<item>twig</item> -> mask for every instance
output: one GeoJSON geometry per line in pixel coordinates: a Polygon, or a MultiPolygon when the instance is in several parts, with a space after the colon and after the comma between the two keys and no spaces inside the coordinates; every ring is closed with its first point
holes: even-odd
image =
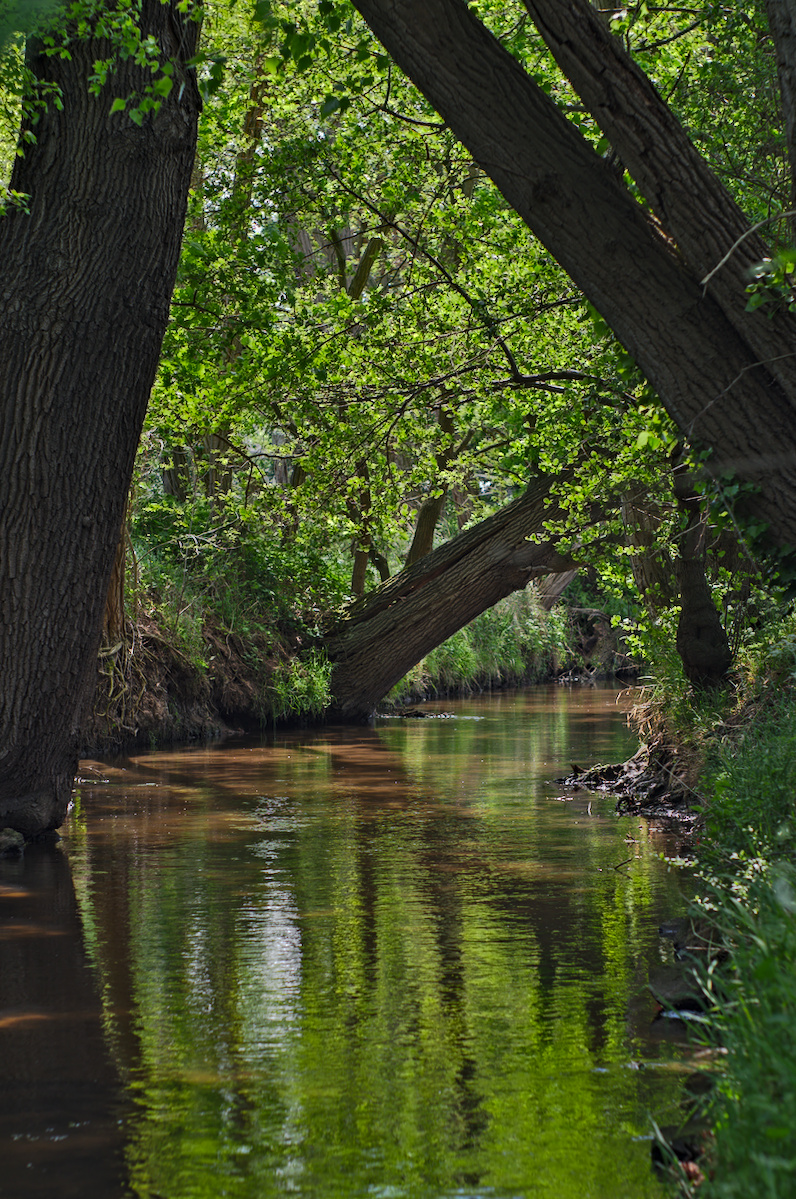
{"type": "Polygon", "coordinates": [[[796,210],[788,210],[788,211],[765,218],[744,232],[733,244],[729,250],[712,271],[701,280],[701,284],[705,290],[708,283],[713,277],[730,258],[743,241],[767,224],[796,216],[796,210]]]}

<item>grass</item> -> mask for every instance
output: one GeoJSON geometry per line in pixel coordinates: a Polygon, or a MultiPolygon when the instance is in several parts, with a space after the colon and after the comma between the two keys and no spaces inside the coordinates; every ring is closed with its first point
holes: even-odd
{"type": "Polygon", "coordinates": [[[742,732],[724,736],[715,751],[712,770],[706,779],[709,807],[698,855],[698,868],[705,885],[701,903],[732,949],[732,972],[710,991],[714,1002],[711,1038],[726,1049],[726,1068],[711,1099],[708,1115],[714,1134],[704,1183],[698,1193],[706,1199],[790,1199],[796,1192],[796,968],[796,702],[789,688],[756,708],[753,722],[742,732]]]}
{"type": "Polygon", "coordinates": [[[390,692],[389,701],[399,703],[426,695],[465,693],[539,681],[551,677],[570,659],[569,630],[565,611],[559,608],[547,613],[540,607],[532,589],[510,595],[432,651],[390,692]]]}

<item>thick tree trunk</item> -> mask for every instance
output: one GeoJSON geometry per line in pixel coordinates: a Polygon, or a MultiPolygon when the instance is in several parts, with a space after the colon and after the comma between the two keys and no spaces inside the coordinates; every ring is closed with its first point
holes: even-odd
{"type": "Polygon", "coordinates": [[[550,495],[551,479],[533,482],[522,497],[401,572],[349,609],[345,622],[327,639],[327,649],[334,664],[331,683],[333,702],[330,716],[354,721],[371,719],[375,706],[404,674],[430,651],[500,599],[546,573],[568,571],[574,563],[542,534],[540,541],[528,540],[541,532],[543,522],[562,514],[550,495]]]}
{"type": "Polygon", "coordinates": [[[15,211],[0,221],[0,293],[4,318],[0,331],[0,612],[0,822],[32,836],[62,823],[76,767],[76,733],[93,686],[103,610],[142,422],[159,355],[179,253],[200,103],[193,75],[183,65],[193,54],[198,26],[182,17],[177,3],[142,0],[143,32],[154,37],[174,66],[174,86],[157,115],[147,115],[139,128],[123,113],[109,114],[113,96],[141,92],[153,77],[148,70],[124,63],[99,98],[87,92],[94,61],[108,56],[106,43],[73,40],[68,61],[32,52],[29,63],[38,79],[61,87],[63,110],[51,104],[35,128],[36,141],[17,162],[11,187],[30,194],[30,215],[15,211]]]}
{"type": "Polygon", "coordinates": [[[544,611],[551,611],[565,591],[578,575],[577,567],[560,573],[553,573],[540,580],[537,586],[537,593],[540,605],[544,611]]]}
{"type": "MultiPolygon", "coordinates": [[[[782,544],[796,544],[796,395],[793,317],[774,338],[774,352],[761,354],[756,347],[769,344],[764,315],[756,325],[755,345],[737,330],[738,304],[732,304],[732,321],[715,296],[701,286],[700,275],[681,258],[676,247],[686,239],[683,227],[673,240],[655,224],[575,128],[461,0],[354,0],[355,5],[402,69],[409,75],[510,203],[604,317],[641,367],[685,436],[714,450],[708,467],[717,474],[728,470],[759,488],[749,504],[782,544]]],[[[704,176],[692,159],[678,160],[682,173],[678,195],[691,193],[693,245],[702,234],[704,176]]],[[[667,153],[665,128],[645,127],[649,157],[667,153]]],[[[717,218],[711,225],[708,257],[733,243],[737,222],[721,243],[717,218]]],[[[631,95],[631,108],[647,102],[640,84],[631,95]]],[[[719,184],[710,183],[711,201],[718,195],[719,184]]],[[[545,11],[561,7],[551,0],[545,11]]]]}
{"type": "MultiPolygon", "coordinates": [[[[523,0],[527,9],[556,61],[603,130],[697,280],[711,275],[707,290],[716,298],[726,316],[792,398],[796,393],[796,363],[783,347],[796,348],[796,322],[788,311],[749,312],[746,308],[750,268],[767,255],[766,245],[759,235],[751,233],[746,217],[696,149],[677,118],[638,65],[587,0],[523,0]],[[721,270],[713,271],[738,239],[743,238],[721,270]]],[[[796,7],[796,0],[769,1],[769,10],[779,12],[796,7]]]]}

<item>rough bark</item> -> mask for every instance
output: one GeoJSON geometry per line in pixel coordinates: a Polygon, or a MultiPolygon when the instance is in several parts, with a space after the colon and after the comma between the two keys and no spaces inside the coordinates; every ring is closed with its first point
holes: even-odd
{"type": "Polygon", "coordinates": [[[106,646],[112,646],[123,638],[125,630],[125,593],[128,529],[127,530],[128,506],[126,507],[112,567],[103,615],[102,640],[106,646]]]}
{"type": "Polygon", "coordinates": [[[16,163],[11,187],[30,194],[30,215],[15,210],[0,222],[0,296],[4,318],[0,331],[0,672],[0,821],[30,836],[57,826],[65,815],[76,765],[76,734],[93,686],[103,610],[142,422],[159,355],[179,253],[200,103],[193,75],[182,65],[193,53],[198,26],[182,16],[176,3],[142,0],[142,25],[174,63],[175,85],[159,111],[138,127],[123,113],[109,114],[113,97],[143,90],[152,73],[124,63],[99,98],[89,95],[87,83],[95,60],[109,56],[106,43],[74,40],[69,61],[30,50],[30,64],[38,78],[61,87],[63,110],[51,105],[35,127],[36,141],[16,163]]]}
{"type": "Polygon", "coordinates": [[[327,651],[334,664],[331,682],[333,701],[330,716],[354,721],[370,719],[376,705],[397,681],[428,652],[502,598],[546,573],[568,571],[574,564],[541,532],[544,521],[562,515],[550,493],[553,480],[545,479],[532,483],[522,497],[401,572],[349,609],[345,622],[327,639],[327,651]]]}
{"type": "MultiPolygon", "coordinates": [[[[759,234],[751,233],[746,217],[696,149],[677,118],[638,65],[587,0],[523,0],[528,11],[561,70],[567,76],[648,201],[668,236],[672,239],[697,281],[711,275],[708,290],[716,299],[729,320],[792,398],[796,393],[796,361],[787,349],[796,350],[796,322],[788,311],[746,311],[749,269],[767,255],[767,247],[759,234]],[[738,239],[743,238],[724,265],[713,274],[714,270],[738,239]]],[[[796,8],[796,0],[769,1],[769,9],[796,8]]]]}
{"type": "Polygon", "coordinates": [[[546,611],[552,610],[565,591],[574,580],[578,573],[577,567],[573,569],[558,573],[553,573],[540,580],[537,586],[537,594],[541,608],[546,611]]]}
{"type": "MultiPolygon", "coordinates": [[[[698,271],[684,262],[677,249],[556,106],[493,37],[462,0],[355,0],[356,6],[392,56],[430,101],[506,198],[608,322],[649,379],[675,422],[688,438],[713,448],[710,468],[716,473],[730,470],[759,488],[751,506],[781,543],[796,545],[796,388],[777,380],[745,337],[740,334],[713,294],[705,294],[698,271]]],[[[685,163],[685,180],[693,179],[693,227],[701,231],[701,176],[692,176],[685,163]]],[[[779,368],[795,348],[791,333],[776,345],[779,368]]],[[[655,130],[651,150],[665,152],[660,131],[655,130]]]]}

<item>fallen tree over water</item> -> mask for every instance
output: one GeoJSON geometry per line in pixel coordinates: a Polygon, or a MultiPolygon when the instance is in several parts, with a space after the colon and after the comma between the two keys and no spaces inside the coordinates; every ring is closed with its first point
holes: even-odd
{"type": "Polygon", "coordinates": [[[415,563],[351,606],[324,644],[333,664],[331,680],[332,704],[330,715],[350,721],[368,721],[377,703],[427,653],[507,595],[523,588],[533,579],[573,569],[573,561],[544,530],[545,524],[563,516],[552,489],[564,481],[561,476],[533,481],[521,497],[415,563]]]}

